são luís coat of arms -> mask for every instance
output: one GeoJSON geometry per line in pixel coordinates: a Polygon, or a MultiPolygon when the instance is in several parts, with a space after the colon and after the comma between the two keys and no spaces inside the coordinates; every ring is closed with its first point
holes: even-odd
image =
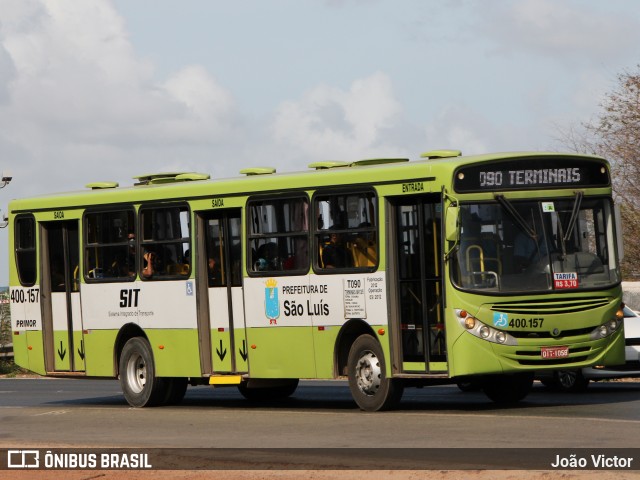
{"type": "Polygon", "coordinates": [[[266,281],[265,296],[265,313],[268,319],[270,325],[277,325],[277,320],[280,315],[280,310],[278,294],[277,281],[271,278],[266,281]]]}

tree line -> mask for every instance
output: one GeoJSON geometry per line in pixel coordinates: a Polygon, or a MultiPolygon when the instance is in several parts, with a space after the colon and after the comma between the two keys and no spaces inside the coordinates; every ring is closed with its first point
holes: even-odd
{"type": "Polygon", "coordinates": [[[576,152],[592,154],[604,157],[610,161],[615,202],[620,205],[623,230],[624,257],[621,265],[623,280],[640,280],[640,202],[640,187],[638,183],[640,171],[640,64],[635,71],[625,71],[617,76],[613,89],[604,95],[597,117],[563,133],[562,141],[567,147],[576,152]]]}

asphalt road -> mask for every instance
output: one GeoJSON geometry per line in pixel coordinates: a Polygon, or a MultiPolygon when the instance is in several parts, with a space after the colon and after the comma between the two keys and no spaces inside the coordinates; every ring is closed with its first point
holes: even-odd
{"type": "Polygon", "coordinates": [[[399,409],[391,412],[364,413],[359,410],[351,399],[347,384],[339,381],[303,381],[292,398],[268,404],[251,403],[243,398],[235,388],[190,387],[182,404],[178,406],[142,409],[131,408],[126,404],[117,381],[111,380],[42,379],[0,379],[0,445],[7,447],[30,445],[59,446],[142,447],[314,448],[403,447],[419,448],[488,446],[487,441],[493,447],[605,448],[640,447],[640,382],[616,382],[592,383],[585,394],[568,394],[551,392],[537,382],[529,396],[517,406],[508,408],[496,406],[481,393],[463,393],[454,386],[440,386],[406,390],[399,409]]]}

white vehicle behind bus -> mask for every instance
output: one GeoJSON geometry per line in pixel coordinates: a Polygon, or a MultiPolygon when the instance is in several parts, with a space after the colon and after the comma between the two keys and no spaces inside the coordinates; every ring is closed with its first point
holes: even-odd
{"type": "Polygon", "coordinates": [[[627,306],[624,309],[625,356],[625,364],[617,366],[611,366],[607,367],[597,366],[576,370],[561,370],[540,374],[539,379],[547,386],[560,391],[571,392],[580,392],[586,389],[591,380],[595,381],[622,378],[640,377],[640,314],[627,306]]]}

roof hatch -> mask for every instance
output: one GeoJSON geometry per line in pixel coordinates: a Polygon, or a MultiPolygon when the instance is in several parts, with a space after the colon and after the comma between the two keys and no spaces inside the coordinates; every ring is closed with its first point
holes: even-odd
{"type": "Polygon", "coordinates": [[[459,150],[452,150],[444,149],[442,150],[436,150],[425,152],[420,155],[423,158],[431,159],[450,158],[461,156],[462,152],[459,150]]]}
{"type": "Polygon", "coordinates": [[[103,181],[104,182],[93,182],[85,185],[85,188],[89,188],[93,190],[105,189],[116,188],[120,185],[119,184],[118,182],[103,181]]]}
{"type": "Polygon", "coordinates": [[[384,164],[401,163],[407,162],[410,160],[406,158],[379,158],[377,159],[366,159],[355,161],[350,164],[351,167],[367,166],[384,164]]]}
{"type": "Polygon", "coordinates": [[[272,167],[251,167],[240,170],[239,174],[243,174],[248,176],[255,175],[261,175],[272,174],[276,172],[276,169],[272,167]]]}
{"type": "Polygon", "coordinates": [[[132,177],[138,182],[134,184],[135,186],[144,185],[155,184],[172,183],[186,181],[206,180],[210,178],[209,174],[198,173],[194,172],[164,172],[162,173],[148,174],[132,177]]]}
{"type": "Polygon", "coordinates": [[[349,162],[339,161],[321,161],[317,162],[309,163],[308,167],[318,170],[321,170],[334,168],[345,167],[349,166],[349,162]]]}
{"type": "Polygon", "coordinates": [[[319,170],[346,167],[355,167],[376,165],[408,162],[410,159],[402,158],[379,158],[377,159],[365,159],[352,162],[336,161],[321,161],[312,163],[308,165],[309,168],[313,168],[319,170]]]}

